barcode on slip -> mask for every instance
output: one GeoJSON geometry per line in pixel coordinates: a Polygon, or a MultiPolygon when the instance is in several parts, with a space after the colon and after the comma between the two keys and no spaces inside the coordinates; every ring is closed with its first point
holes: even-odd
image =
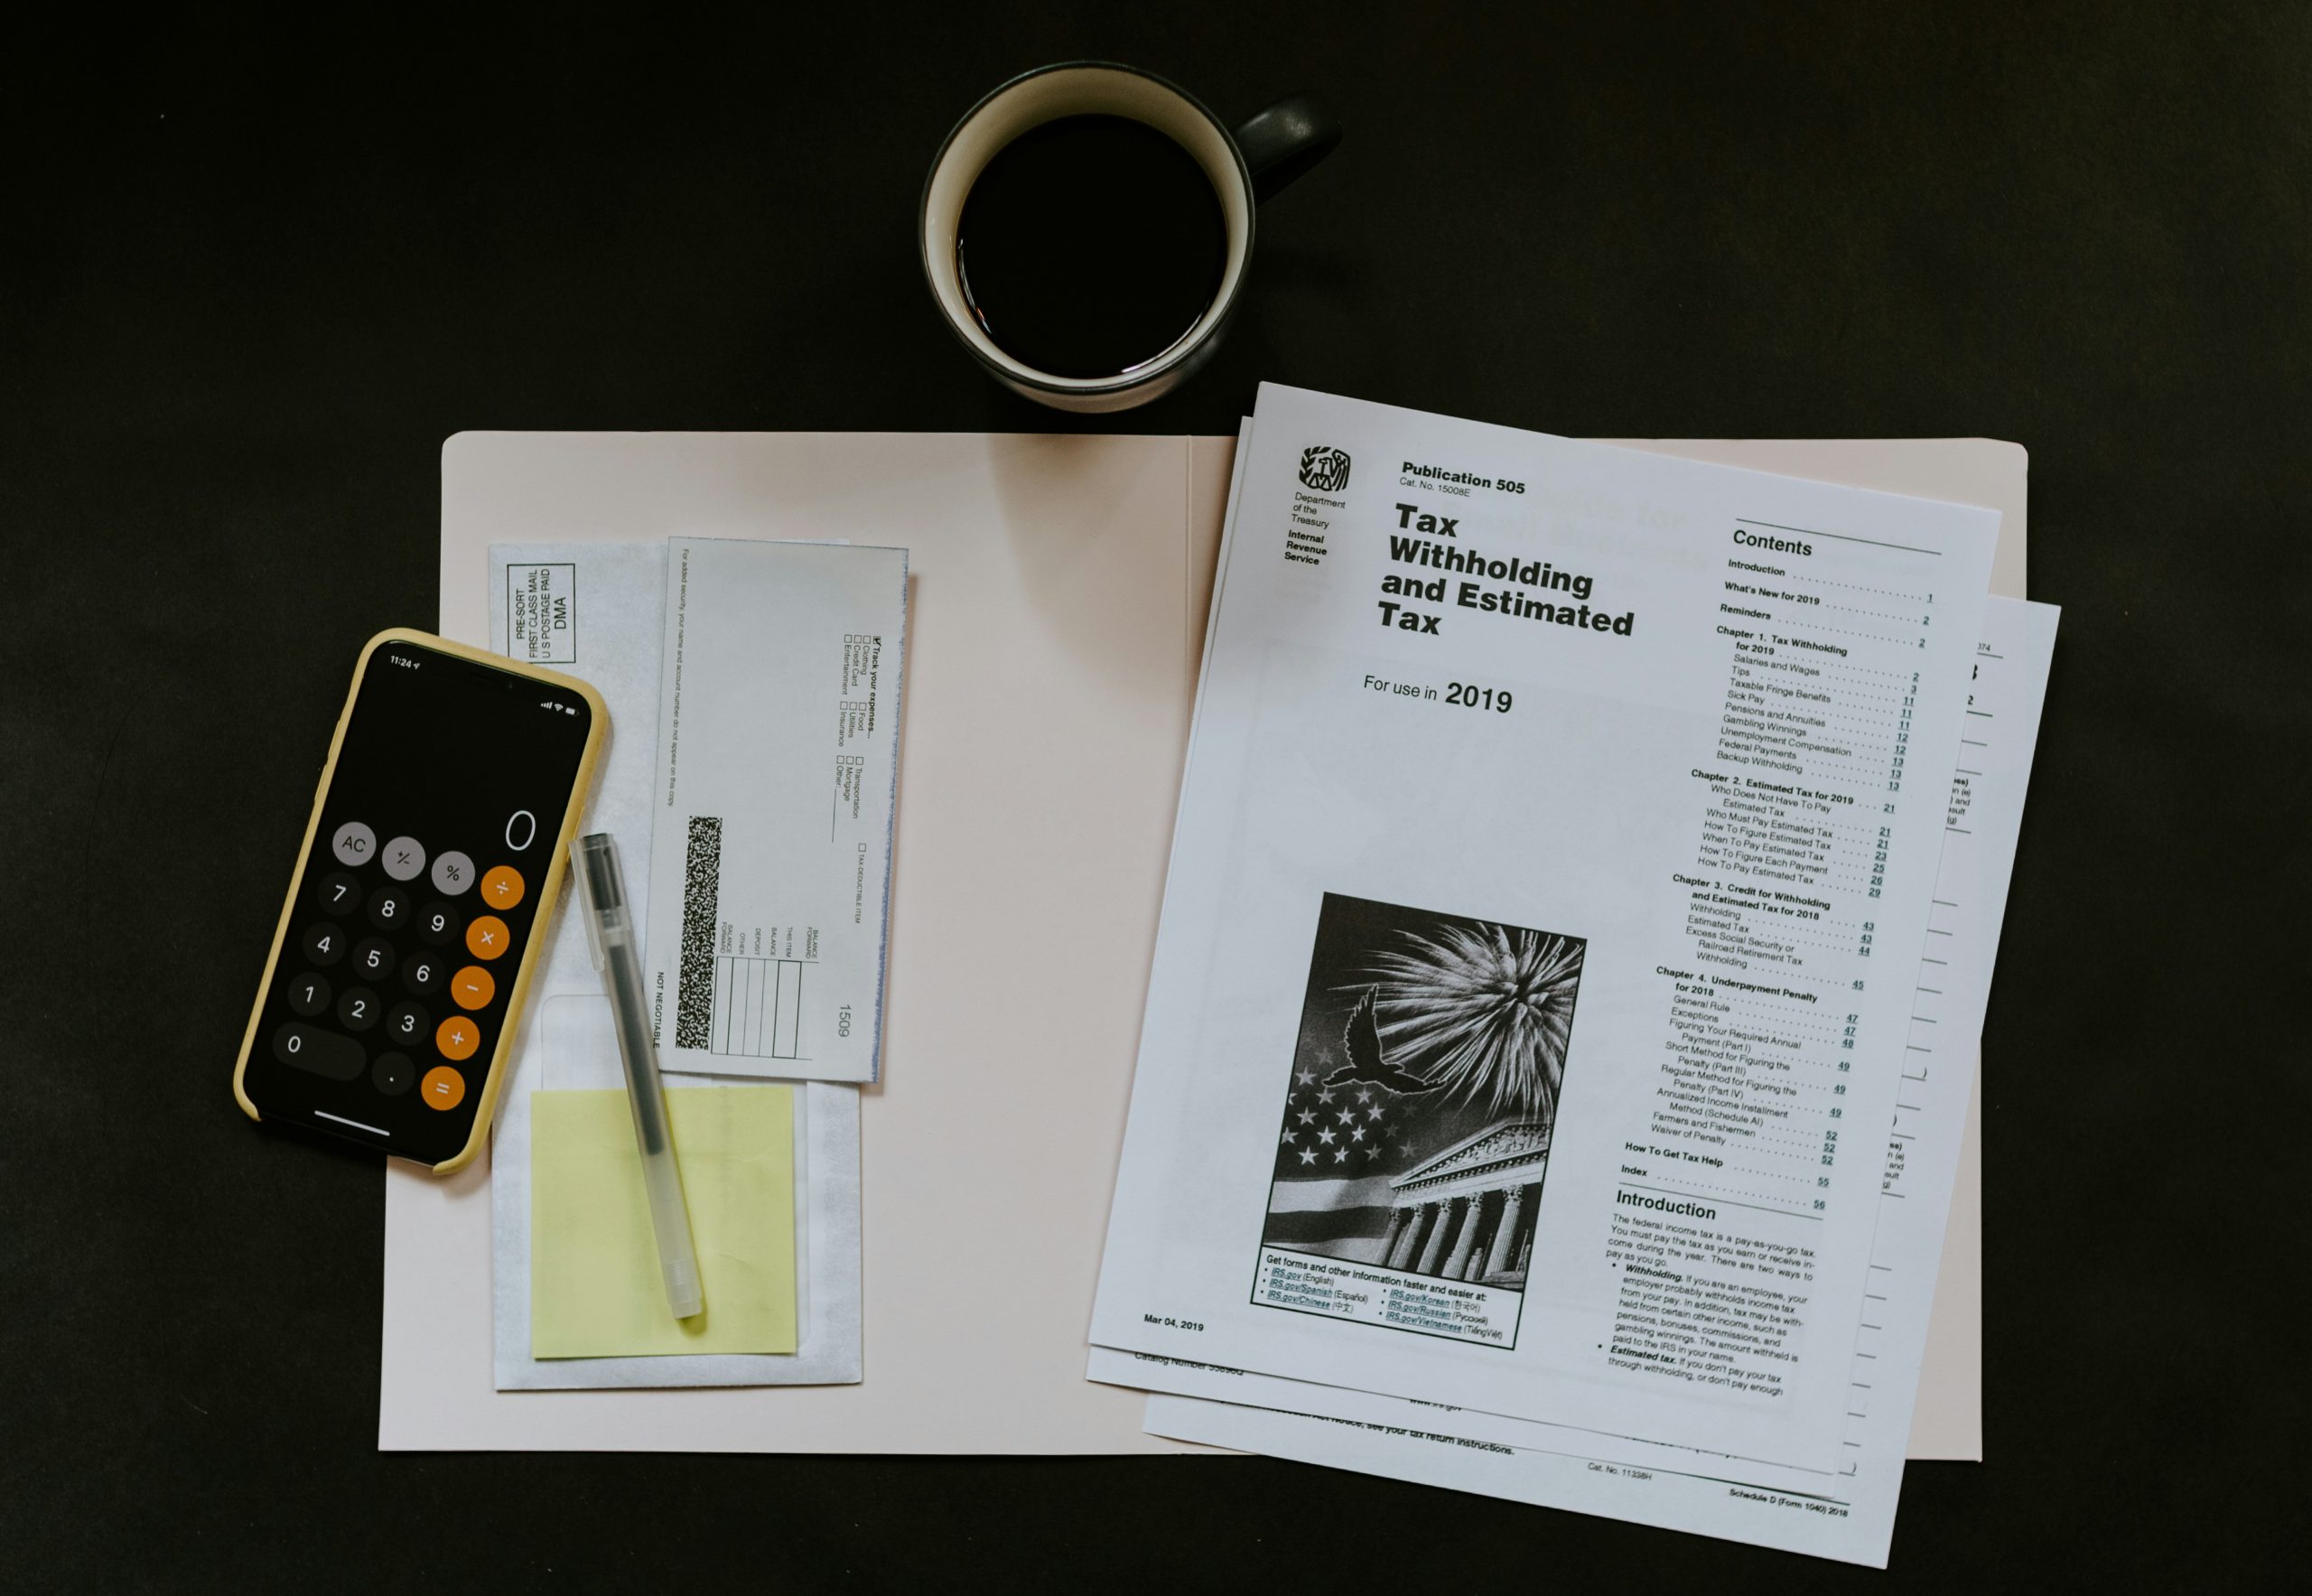
{"type": "Polygon", "coordinates": [[[714,935],[719,914],[719,886],[722,820],[718,817],[694,816],[688,820],[677,976],[675,1047],[703,1050],[710,1047],[714,985],[714,935]]]}

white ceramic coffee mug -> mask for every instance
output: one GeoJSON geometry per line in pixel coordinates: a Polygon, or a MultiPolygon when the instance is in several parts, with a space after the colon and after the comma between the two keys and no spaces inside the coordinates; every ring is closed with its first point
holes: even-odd
{"type": "Polygon", "coordinates": [[[1023,74],[988,94],[958,121],[936,155],[922,195],[918,228],[924,271],[939,310],[956,337],[992,375],[1019,393],[1051,406],[1079,412],[1114,412],[1143,404],[1172,389],[1207,359],[1227,327],[1254,249],[1255,205],[1320,161],[1339,140],[1338,125],[1303,97],[1282,100],[1232,130],[1187,92],[1143,70],[1105,61],[1051,65],[1023,74]],[[1159,355],[1124,372],[1092,378],[1067,377],[1039,370],[1006,352],[990,338],[969,306],[957,261],[957,234],[966,198],[986,163],[1020,135],[1048,122],[1085,115],[1111,115],[1136,120],[1169,136],[1195,158],[1221,202],[1227,243],[1223,274],[1212,301],[1187,333],[1159,355]]]}

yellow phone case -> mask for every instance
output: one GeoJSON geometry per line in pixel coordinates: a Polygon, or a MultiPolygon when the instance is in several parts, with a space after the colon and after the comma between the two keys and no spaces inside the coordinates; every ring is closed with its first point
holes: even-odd
{"type": "Polygon", "coordinates": [[[429,1167],[434,1174],[450,1174],[468,1165],[486,1143],[507,1062],[518,1037],[528,986],[549,943],[548,924],[564,879],[570,850],[592,786],[600,750],[610,723],[606,705],[595,689],[583,681],[412,629],[394,628],[379,632],[364,646],[317,787],[307,829],[296,856],[280,918],[234,1069],[234,1097],[252,1121],[263,1116],[245,1090],[244,1076],[283,945],[295,911],[298,884],[302,882],[355,702],[375,651],[387,641],[406,641],[479,663],[578,695],[591,706],[592,720],[573,784],[545,875],[533,931],[512,983],[506,1017],[480,1089],[472,1130],[465,1146],[452,1157],[429,1167]]]}

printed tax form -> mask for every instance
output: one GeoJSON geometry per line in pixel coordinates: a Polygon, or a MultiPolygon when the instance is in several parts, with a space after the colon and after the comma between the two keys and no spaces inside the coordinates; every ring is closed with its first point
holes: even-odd
{"type": "Polygon", "coordinates": [[[1909,1058],[1887,1150],[1869,1285],[1858,1307],[1841,1466],[1826,1477],[1745,1461],[1277,1378],[1095,1353],[1094,1375],[1189,1395],[1151,1396],[1148,1423],[1159,1433],[1883,1567],[1888,1561],[1951,1189],[1965,1115],[2057,620],[2052,606],[1994,599],[1972,672],[1965,735],[1952,787],[1930,937],[1919,965],[1909,1058]]]}
{"type": "Polygon", "coordinates": [[[1851,1326],[1832,1305],[1861,1299],[1878,1204],[1873,1132],[1894,1115],[1915,967],[1941,847],[1942,782],[1958,751],[1965,674],[1982,616],[1998,517],[1978,509],[1679,462],[1265,386],[1214,618],[1092,1338],[1096,1344],[1828,1470],[1838,1460],[1851,1326]]]}

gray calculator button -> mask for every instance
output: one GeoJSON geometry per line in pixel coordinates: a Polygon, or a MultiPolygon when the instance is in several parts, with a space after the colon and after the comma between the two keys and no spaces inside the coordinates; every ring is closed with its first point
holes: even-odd
{"type": "Polygon", "coordinates": [[[370,896],[368,910],[370,922],[380,930],[391,933],[402,930],[409,924],[411,913],[410,894],[397,888],[384,885],[370,896]]]}
{"type": "Polygon", "coordinates": [[[415,839],[406,836],[397,836],[387,842],[381,856],[386,874],[395,880],[406,882],[415,879],[425,867],[425,851],[415,839]]]}
{"type": "Polygon", "coordinates": [[[382,1007],[379,998],[374,991],[358,986],[349,989],[339,1000],[336,1012],[340,1023],[348,1031],[365,1031],[376,1026],[381,1018],[382,1007]]]}
{"type": "Polygon", "coordinates": [[[323,922],[312,925],[303,933],[300,945],[308,964],[325,966],[334,964],[345,955],[346,933],[335,924],[323,922]]]}
{"type": "Polygon", "coordinates": [[[387,1019],[387,1032],[389,1040],[397,1044],[411,1046],[422,1045],[424,1039],[430,1033],[430,1018],[424,1007],[415,1003],[404,1003],[394,1006],[387,1019]]]}
{"type": "Polygon", "coordinates": [[[294,1013],[304,1017],[316,1015],[328,1006],[331,994],[328,983],[320,975],[308,972],[300,975],[290,984],[287,994],[287,1003],[294,1013]]]}
{"type": "Polygon", "coordinates": [[[390,1097],[398,1096],[408,1090],[415,1078],[414,1065],[408,1057],[396,1051],[381,1054],[371,1067],[370,1076],[373,1085],[381,1094],[390,1097]]]}
{"type": "Polygon", "coordinates": [[[461,852],[451,851],[439,855],[433,863],[431,876],[434,886],[446,896],[457,896],[468,891],[474,883],[476,873],[471,859],[461,852]]]}
{"type": "Polygon", "coordinates": [[[368,1061],[365,1051],[358,1042],[340,1033],[294,1022],[280,1025],[272,1037],[273,1052],[281,1062],[338,1080],[350,1080],[360,1075],[368,1061]]]}
{"type": "Polygon", "coordinates": [[[332,850],[336,857],[346,865],[361,865],[370,862],[377,854],[377,840],[371,827],[359,821],[349,821],[338,827],[333,836],[332,850]]]}

